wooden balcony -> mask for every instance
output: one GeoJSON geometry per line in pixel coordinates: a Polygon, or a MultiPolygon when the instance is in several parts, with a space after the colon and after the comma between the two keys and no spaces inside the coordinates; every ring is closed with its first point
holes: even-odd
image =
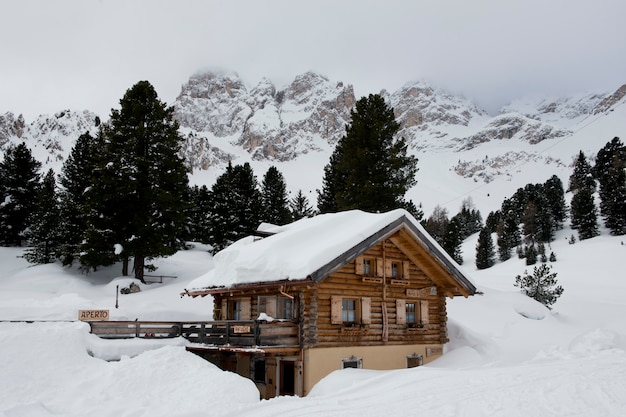
{"type": "Polygon", "coordinates": [[[196,322],[166,322],[114,321],[90,321],[91,333],[103,338],[112,339],[135,338],[164,338],[183,337],[195,343],[218,346],[249,347],[254,347],[258,348],[283,346],[296,347],[300,346],[299,335],[299,326],[297,322],[287,321],[264,322],[256,321],[218,321],[196,322]]]}

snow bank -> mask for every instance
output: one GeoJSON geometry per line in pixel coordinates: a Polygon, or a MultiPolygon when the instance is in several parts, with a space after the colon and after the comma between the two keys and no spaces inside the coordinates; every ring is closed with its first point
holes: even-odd
{"type": "Polygon", "coordinates": [[[230,372],[224,372],[208,362],[187,351],[181,346],[166,346],[153,350],[148,350],[132,358],[123,355],[118,362],[107,362],[88,355],[90,339],[96,337],[88,334],[88,325],[83,323],[0,323],[0,343],[3,347],[0,362],[2,372],[3,388],[0,392],[1,415],[6,417],[25,416],[146,416],[199,415],[220,415],[244,405],[256,404],[259,400],[258,391],[251,381],[230,372]]]}

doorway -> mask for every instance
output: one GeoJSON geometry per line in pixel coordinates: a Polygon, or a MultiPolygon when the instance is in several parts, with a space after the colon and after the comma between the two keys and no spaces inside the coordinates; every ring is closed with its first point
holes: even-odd
{"type": "Polygon", "coordinates": [[[295,395],[295,361],[280,361],[280,376],[279,395],[295,395]]]}

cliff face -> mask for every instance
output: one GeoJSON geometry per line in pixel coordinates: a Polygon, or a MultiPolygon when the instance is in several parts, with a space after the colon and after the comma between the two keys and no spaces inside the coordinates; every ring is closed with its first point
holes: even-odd
{"type": "Polygon", "coordinates": [[[293,82],[281,90],[277,90],[270,80],[265,78],[249,91],[236,74],[219,74],[209,73],[194,75],[184,86],[174,105],[176,117],[181,126],[205,134],[210,134],[216,138],[223,138],[249,152],[254,159],[290,160],[303,153],[319,149],[318,141],[334,144],[343,133],[345,124],[349,119],[351,109],[355,101],[352,86],[345,86],[341,83],[333,83],[323,76],[309,72],[296,77],[293,82]]]}
{"type": "MultiPolygon", "coordinates": [[[[299,75],[289,84],[279,89],[266,77],[250,89],[236,73],[205,72],[193,75],[182,87],[179,96],[172,104],[184,138],[181,151],[192,171],[208,171],[214,178],[229,161],[240,159],[256,162],[262,167],[294,161],[303,155],[317,153],[321,160],[327,160],[335,144],[344,134],[357,98],[351,85],[310,72],[299,75]]],[[[466,98],[455,96],[422,82],[409,82],[395,92],[380,92],[394,110],[401,127],[398,136],[406,138],[411,153],[452,154],[457,162],[447,168],[460,176],[488,182],[509,166],[541,159],[533,146],[546,141],[561,140],[592,121],[611,117],[612,112],[626,101],[626,84],[610,94],[589,94],[553,99],[518,100],[502,108],[499,115],[490,115],[466,98]],[[496,154],[474,156],[476,148],[497,142],[502,149],[496,154]]],[[[58,172],[78,136],[86,132],[96,134],[99,119],[93,112],[64,110],[52,115],[42,115],[30,123],[10,112],[0,115],[0,156],[5,148],[23,141],[30,147],[34,155],[45,166],[58,172]]],[[[563,164],[553,159],[545,163],[563,164]]]]}

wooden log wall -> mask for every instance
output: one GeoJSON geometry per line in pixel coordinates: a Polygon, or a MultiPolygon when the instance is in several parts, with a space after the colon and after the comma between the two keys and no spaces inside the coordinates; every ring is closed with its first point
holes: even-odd
{"type": "MultiPolygon", "coordinates": [[[[313,289],[304,292],[301,298],[306,305],[303,321],[303,342],[305,346],[329,346],[425,343],[437,344],[447,341],[445,298],[443,294],[423,294],[423,290],[434,286],[427,276],[412,263],[408,266],[409,277],[384,277],[385,284],[374,279],[364,280],[362,275],[357,274],[356,262],[352,262],[325,279],[313,289]],[[346,327],[341,324],[332,324],[331,315],[331,299],[338,296],[354,299],[369,298],[371,323],[363,325],[357,323],[352,327],[346,327]],[[411,328],[406,324],[397,324],[396,299],[417,303],[422,300],[428,302],[428,319],[422,328],[411,328]],[[419,297],[407,296],[407,289],[417,291],[422,290],[419,297]]],[[[370,249],[364,256],[372,259],[397,262],[401,266],[408,260],[396,246],[387,241],[370,249]]],[[[380,268],[372,268],[374,276],[380,268]]]]}

